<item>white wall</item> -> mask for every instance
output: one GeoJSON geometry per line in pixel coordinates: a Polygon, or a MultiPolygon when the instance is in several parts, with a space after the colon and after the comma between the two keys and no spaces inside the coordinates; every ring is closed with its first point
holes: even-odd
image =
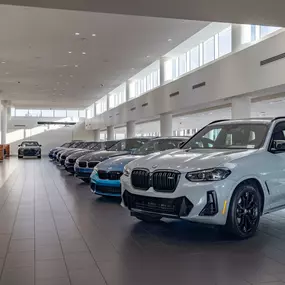
{"type": "MultiPolygon", "coordinates": [[[[19,118],[13,117],[8,124],[8,136],[13,137],[13,142],[10,143],[11,147],[11,154],[16,156],[17,152],[18,146],[24,139],[37,140],[42,146],[42,154],[47,155],[50,149],[72,140],[79,140],[94,141],[94,132],[85,130],[85,126],[84,122],[80,122],[74,126],[65,126],[55,130],[46,130],[34,135],[30,136],[28,135],[31,133],[30,129],[34,128],[38,128],[37,123],[39,120],[39,118],[19,118]],[[24,128],[16,127],[14,126],[20,124],[26,126],[26,132],[24,128]],[[25,138],[25,133],[27,137],[25,138]]],[[[51,119],[45,119],[45,121],[51,121],[51,119]]]]}
{"type": "Polygon", "coordinates": [[[285,32],[283,31],[245,49],[220,59],[172,82],[158,88],[135,99],[127,102],[107,112],[86,121],[86,129],[104,128],[109,125],[120,125],[132,120],[139,121],[149,119],[157,116],[162,113],[170,112],[175,113],[185,111],[189,112],[203,109],[215,105],[227,104],[231,102],[230,98],[235,96],[250,95],[265,95],[283,92],[285,91],[285,78],[284,74],[285,66],[285,58],[260,67],[260,61],[284,53],[285,47],[285,32]],[[206,81],[206,86],[193,90],[192,86],[206,81]],[[173,97],[168,96],[176,91],[180,95],[173,97]],[[148,106],[142,107],[147,102],[148,106]],[[131,111],[135,106],[135,110],[131,111]]]}

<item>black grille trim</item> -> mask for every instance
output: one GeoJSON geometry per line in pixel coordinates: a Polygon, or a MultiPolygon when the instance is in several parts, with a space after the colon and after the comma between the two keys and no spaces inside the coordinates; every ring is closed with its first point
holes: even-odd
{"type": "Polygon", "coordinates": [[[151,186],[157,192],[162,192],[171,193],[175,191],[181,176],[180,172],[175,170],[165,170],[163,169],[157,170],[151,173],[148,169],[134,169],[131,174],[131,182],[133,187],[140,190],[144,190],[147,191],[151,186]]]}
{"type": "Polygon", "coordinates": [[[147,169],[134,169],[131,174],[131,182],[133,187],[137,189],[144,190],[148,190],[150,187],[150,171],[147,169]]]}
{"type": "Polygon", "coordinates": [[[106,186],[96,185],[95,187],[95,191],[97,191],[103,194],[121,194],[121,189],[120,187],[116,187],[106,186]]]}
{"type": "Polygon", "coordinates": [[[184,217],[188,216],[192,209],[193,205],[186,197],[170,198],[161,198],[132,194],[127,191],[125,191],[123,195],[124,204],[127,206],[130,211],[140,211],[149,213],[156,214],[163,216],[170,216],[173,218],[177,218],[184,217]]]}
{"type": "Polygon", "coordinates": [[[79,167],[81,167],[85,168],[87,166],[87,162],[85,161],[81,161],[78,163],[79,167]]]}
{"type": "Polygon", "coordinates": [[[151,177],[152,177],[152,185],[153,189],[157,192],[164,192],[169,193],[174,192],[176,188],[180,178],[180,172],[172,170],[156,170],[158,171],[154,171],[151,177]]]}
{"type": "Polygon", "coordinates": [[[96,166],[99,162],[97,161],[91,161],[89,162],[88,163],[88,168],[92,168],[96,166]]]}

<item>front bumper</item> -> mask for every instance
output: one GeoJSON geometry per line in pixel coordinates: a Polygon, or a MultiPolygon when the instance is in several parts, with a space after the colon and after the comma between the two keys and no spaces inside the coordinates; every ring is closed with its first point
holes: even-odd
{"type": "Polygon", "coordinates": [[[136,189],[132,186],[130,178],[123,175],[121,178],[122,200],[122,206],[127,207],[132,214],[139,213],[144,213],[163,217],[184,219],[189,221],[209,224],[224,225],[227,219],[228,206],[230,202],[230,199],[236,183],[228,178],[222,181],[197,183],[188,181],[185,177],[185,175],[181,175],[180,180],[174,192],[170,193],[162,192],[158,192],[151,188],[148,191],[136,189]]]}
{"type": "Polygon", "coordinates": [[[83,168],[75,166],[74,168],[75,176],[81,179],[90,178],[91,173],[92,175],[93,169],[94,168],[83,168]]]}
{"type": "Polygon", "coordinates": [[[121,197],[121,185],[120,180],[110,180],[100,179],[97,174],[92,174],[91,177],[91,192],[98,195],[105,196],[121,197]]]}
{"type": "Polygon", "coordinates": [[[73,174],[75,173],[74,168],[74,164],[69,162],[66,162],[65,160],[64,167],[65,165],[65,170],[70,173],[73,174]]]}
{"type": "Polygon", "coordinates": [[[18,156],[25,157],[37,157],[41,156],[41,150],[37,149],[39,150],[31,149],[25,149],[21,151],[18,151],[18,156]]]}

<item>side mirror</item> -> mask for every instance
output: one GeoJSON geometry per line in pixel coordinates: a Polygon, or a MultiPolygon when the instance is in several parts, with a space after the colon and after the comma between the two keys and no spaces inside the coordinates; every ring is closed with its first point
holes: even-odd
{"type": "Polygon", "coordinates": [[[19,148],[21,145],[18,145],[19,148]]]}
{"type": "Polygon", "coordinates": [[[42,145],[39,145],[39,147],[42,147],[42,145]]]}
{"type": "Polygon", "coordinates": [[[285,152],[285,140],[274,140],[272,143],[272,147],[271,149],[276,152],[285,152]]]}

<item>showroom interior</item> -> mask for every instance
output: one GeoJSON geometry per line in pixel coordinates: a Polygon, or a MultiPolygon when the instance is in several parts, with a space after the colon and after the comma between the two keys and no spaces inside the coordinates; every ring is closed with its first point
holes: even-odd
{"type": "Polygon", "coordinates": [[[62,1],[0,0],[0,96],[1,104],[0,129],[1,151],[4,145],[6,157],[0,163],[0,285],[146,285],[194,284],[201,285],[285,285],[285,158],[282,153],[285,149],[285,24],[283,13],[285,4],[278,0],[274,5],[268,1],[214,1],[172,0],[118,1],[110,0],[62,1]],[[229,132],[225,143],[227,147],[213,147],[223,132],[229,132]],[[236,132],[245,133],[248,128],[252,128],[245,146],[236,132]],[[213,135],[203,137],[200,143],[190,144],[208,129],[213,131],[213,135]],[[165,140],[163,149],[147,149],[165,140]],[[284,133],[275,134],[284,123],[284,133]],[[99,175],[108,173],[108,179],[99,175]]]}

